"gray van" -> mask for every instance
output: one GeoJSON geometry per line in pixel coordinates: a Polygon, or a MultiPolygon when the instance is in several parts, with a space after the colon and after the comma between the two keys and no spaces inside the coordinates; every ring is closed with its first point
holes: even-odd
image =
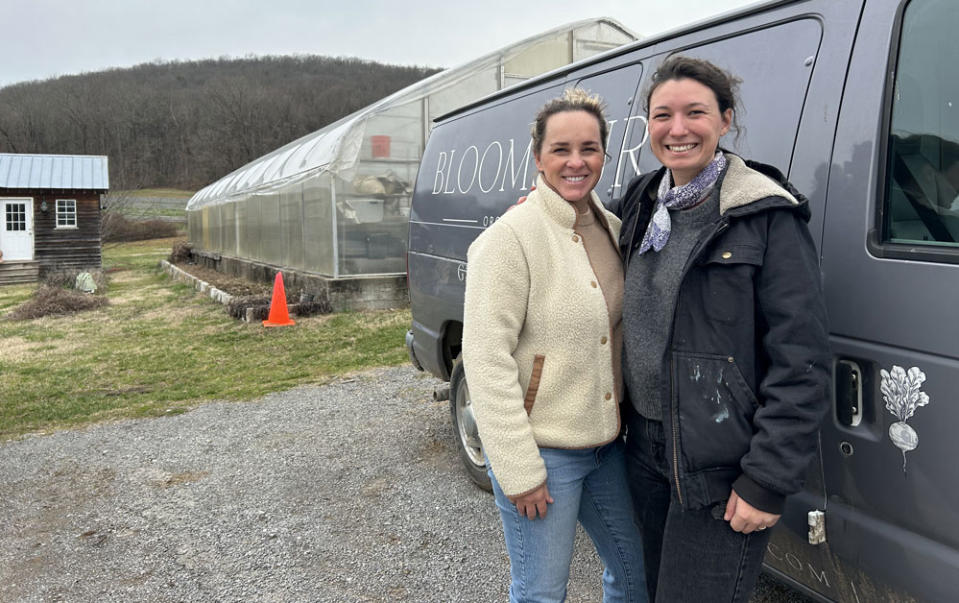
{"type": "Polygon", "coordinates": [[[959,593],[959,3],[955,0],[795,0],[768,2],[632,44],[506,90],[438,119],[423,156],[412,202],[408,270],[413,323],[406,340],[414,365],[450,382],[449,399],[458,444],[470,478],[488,488],[480,441],[473,421],[468,388],[460,361],[466,250],[474,238],[529,189],[535,175],[528,128],[536,109],[567,87],[581,86],[606,98],[610,127],[607,163],[596,191],[615,212],[631,178],[659,167],[645,145],[647,133],[640,92],[658,65],[674,52],[705,58],[742,77],[743,134],[723,140],[724,147],[780,168],[809,199],[813,215],[809,226],[820,252],[834,356],[832,410],[821,428],[819,458],[809,468],[804,491],[789,498],[783,520],[775,527],[765,560],[767,571],[822,601],[958,601],[959,593]]]}

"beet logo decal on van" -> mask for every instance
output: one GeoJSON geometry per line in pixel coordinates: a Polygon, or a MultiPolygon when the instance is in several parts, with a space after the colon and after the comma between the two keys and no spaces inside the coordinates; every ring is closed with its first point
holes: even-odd
{"type": "Polygon", "coordinates": [[[903,458],[903,472],[906,473],[906,452],[913,450],[918,446],[918,435],[914,429],[906,423],[919,407],[929,403],[929,396],[920,390],[922,384],[926,379],[925,373],[917,367],[910,368],[908,372],[901,367],[893,365],[891,372],[881,369],[881,390],[886,405],[886,409],[900,420],[890,425],[888,432],[891,440],[902,452],[903,458]]]}

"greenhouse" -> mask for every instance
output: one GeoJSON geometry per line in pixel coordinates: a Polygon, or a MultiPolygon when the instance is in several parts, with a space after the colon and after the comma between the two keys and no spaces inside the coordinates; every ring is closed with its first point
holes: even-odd
{"type": "Polygon", "coordinates": [[[255,160],[195,193],[187,205],[189,236],[194,251],[217,269],[249,276],[250,272],[236,266],[248,263],[331,279],[405,275],[405,254],[411,194],[422,152],[434,118],[510,85],[635,40],[635,34],[611,19],[597,19],[572,23],[535,36],[455,68],[448,69],[401,90],[361,110],[255,160]]]}

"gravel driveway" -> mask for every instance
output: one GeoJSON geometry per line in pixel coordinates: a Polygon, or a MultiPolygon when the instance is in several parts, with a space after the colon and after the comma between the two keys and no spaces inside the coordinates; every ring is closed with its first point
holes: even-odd
{"type": "MultiPolygon", "coordinates": [[[[492,498],[469,483],[453,448],[447,403],[430,400],[435,380],[406,366],[370,371],[323,386],[299,388],[246,403],[209,403],[182,414],[156,419],[130,420],[0,443],[0,601],[503,601],[506,597],[508,563],[492,498]]],[[[569,591],[569,601],[599,601],[601,567],[589,541],[580,532],[569,591]]],[[[806,601],[765,580],[753,601],[806,601]]]]}

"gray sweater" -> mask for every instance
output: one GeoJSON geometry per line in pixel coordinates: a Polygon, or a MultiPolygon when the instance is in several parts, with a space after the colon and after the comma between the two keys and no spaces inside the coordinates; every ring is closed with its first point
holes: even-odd
{"type": "Polygon", "coordinates": [[[686,210],[670,211],[671,229],[668,241],[661,251],[650,250],[630,262],[626,276],[623,314],[624,336],[624,379],[633,407],[645,418],[662,421],[662,401],[668,390],[669,360],[666,353],[684,265],[703,229],[719,217],[719,191],[714,188],[705,202],[686,210]]]}

